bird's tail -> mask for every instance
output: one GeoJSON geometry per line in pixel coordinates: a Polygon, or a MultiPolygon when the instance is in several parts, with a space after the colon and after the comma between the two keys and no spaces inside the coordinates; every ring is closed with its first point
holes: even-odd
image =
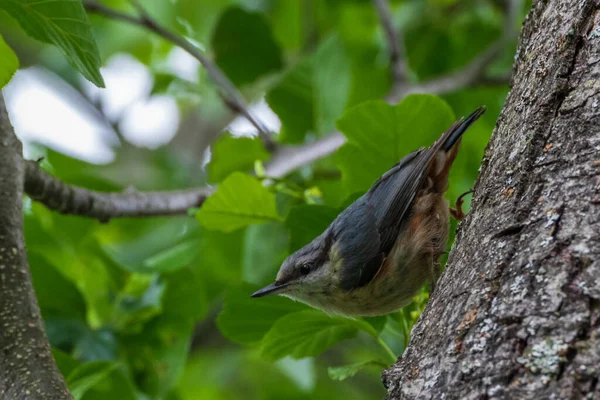
{"type": "Polygon", "coordinates": [[[442,150],[448,152],[460,139],[464,133],[486,110],[486,106],[481,106],[473,112],[466,118],[462,118],[458,121],[453,124],[444,134],[441,139],[442,142],[441,145],[442,150]]]}
{"type": "Polygon", "coordinates": [[[486,110],[486,106],[481,106],[467,117],[455,122],[440,138],[434,145],[432,149],[435,153],[429,171],[429,176],[432,180],[436,191],[443,193],[447,189],[448,183],[448,176],[450,168],[456,157],[461,137],[465,132],[486,110]]]}

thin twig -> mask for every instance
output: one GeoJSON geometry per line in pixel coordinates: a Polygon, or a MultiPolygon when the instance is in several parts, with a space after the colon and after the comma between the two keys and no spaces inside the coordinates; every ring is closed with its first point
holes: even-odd
{"type": "Polygon", "coordinates": [[[124,143],[125,139],[119,127],[120,120],[123,118],[120,114],[116,120],[111,119],[106,113],[101,103],[98,99],[93,99],[91,95],[77,85],[73,85],[61,79],[48,70],[40,68],[36,68],[36,73],[44,74],[44,78],[48,75],[48,79],[44,79],[47,85],[51,86],[54,90],[67,96],[70,103],[79,107],[84,112],[94,119],[97,120],[107,128],[113,131],[120,143],[124,143]],[[86,104],[81,104],[83,99],[86,104]]]}
{"type": "MultiPolygon", "coordinates": [[[[491,80],[483,76],[486,68],[497,55],[506,38],[494,44],[482,55],[478,57],[461,70],[426,82],[410,85],[394,85],[390,93],[386,98],[387,102],[395,103],[411,93],[421,93],[442,94],[451,92],[458,89],[479,84],[503,84],[507,83],[497,80],[491,80]]],[[[345,142],[344,136],[339,132],[333,132],[327,136],[314,142],[303,144],[299,146],[281,146],[273,153],[273,157],[265,167],[267,176],[281,177],[301,167],[333,153],[345,142]]],[[[152,19],[141,17],[137,18],[106,7],[93,0],[85,0],[85,6],[88,11],[98,13],[113,19],[122,20],[151,30],[168,40],[179,46],[200,61],[218,84],[221,76],[225,79],[224,88],[231,87],[240,96],[231,83],[213,63],[200,54],[196,48],[189,42],[157,25],[152,19]]],[[[388,43],[396,45],[390,45],[390,58],[395,63],[400,62],[404,63],[403,50],[400,39],[390,23],[389,12],[384,11],[381,15],[388,39],[388,43]]],[[[249,115],[245,107],[240,108],[235,95],[223,99],[234,112],[239,112],[255,125],[260,132],[265,132],[260,128],[262,124],[249,115]],[[232,98],[234,102],[228,102],[232,98]]],[[[520,0],[512,0],[509,14],[514,14],[514,4],[520,0]]],[[[382,0],[375,0],[379,11],[382,0]]]]}
{"type": "Polygon", "coordinates": [[[505,42],[502,39],[493,44],[483,53],[477,57],[464,67],[458,71],[420,83],[398,88],[395,92],[393,89],[386,99],[389,103],[395,103],[407,96],[414,93],[433,94],[439,95],[453,92],[459,89],[470,87],[479,84],[482,80],[486,69],[498,56],[505,42]]]}
{"type": "Polygon", "coordinates": [[[400,90],[400,87],[406,83],[407,79],[408,66],[406,60],[406,54],[404,41],[401,32],[395,28],[393,24],[391,8],[388,0],[374,0],[376,9],[378,13],[381,24],[386,36],[390,60],[390,65],[392,72],[393,86],[396,90],[400,90]]]}
{"type": "MultiPolygon", "coordinates": [[[[394,84],[385,100],[393,104],[398,102],[408,95],[413,93],[444,94],[464,88],[480,85],[509,85],[511,76],[503,76],[491,78],[485,75],[487,67],[496,59],[509,40],[515,37],[514,21],[523,0],[508,0],[505,19],[512,21],[506,21],[504,27],[505,31],[500,39],[494,43],[482,54],[458,71],[424,82],[413,84],[398,85],[394,84]]],[[[345,143],[345,137],[339,132],[333,132],[327,136],[314,142],[292,147],[281,147],[274,154],[270,162],[265,165],[266,175],[274,177],[281,177],[320,158],[324,157],[333,153],[345,143]]],[[[390,58],[392,63],[399,61],[393,54],[393,45],[401,42],[393,29],[389,16],[389,7],[386,0],[375,0],[376,5],[390,45],[390,58]]]]}
{"type": "Polygon", "coordinates": [[[479,80],[478,85],[483,86],[509,86],[511,77],[511,73],[506,73],[499,75],[489,75],[482,76],[479,80]]]}
{"type": "Polygon", "coordinates": [[[504,29],[503,33],[506,41],[507,40],[517,39],[519,35],[520,31],[519,26],[517,22],[519,14],[523,8],[523,4],[524,0],[506,0],[507,4],[506,5],[504,26],[503,29],[504,29]]]}
{"type": "MultiPolygon", "coordinates": [[[[497,55],[500,49],[497,42],[489,48],[486,52],[459,71],[448,75],[425,82],[401,87],[398,92],[391,92],[385,99],[390,103],[395,104],[408,95],[414,93],[445,94],[456,90],[481,84],[507,85],[510,80],[501,81],[497,79],[491,80],[483,76],[486,68],[497,55]]],[[[339,132],[334,132],[317,141],[297,146],[282,146],[274,152],[271,161],[265,165],[266,175],[274,177],[281,177],[303,166],[333,153],[345,143],[345,137],[339,132]]]]}
{"type": "MultiPolygon", "coordinates": [[[[33,200],[41,202],[51,209],[61,213],[91,217],[103,221],[121,217],[141,217],[186,214],[189,208],[201,206],[204,201],[215,189],[209,188],[191,189],[187,190],[143,193],[139,192],[107,193],[95,191],[69,185],[48,174],[34,162],[25,162],[25,191],[33,200]]],[[[307,165],[336,151],[345,141],[345,137],[339,132],[334,132],[322,139],[298,146],[280,146],[273,154],[272,160],[265,167],[266,176],[279,178],[300,167],[307,165]]],[[[438,94],[481,83],[488,84],[505,82],[491,82],[483,76],[485,69],[497,54],[499,44],[495,44],[489,50],[469,64],[462,70],[450,75],[406,88],[398,93],[398,99],[393,98],[393,92],[386,100],[396,101],[410,93],[423,92],[438,94]]],[[[186,50],[207,67],[213,67],[209,71],[216,71],[217,78],[222,76],[225,80],[225,86],[229,85],[238,92],[216,66],[202,56],[192,44],[165,30],[148,17],[145,11],[140,11],[140,18],[133,17],[105,7],[93,1],[87,0],[86,7],[93,12],[97,12],[110,18],[126,21],[149,29],[186,50]]],[[[234,105],[229,105],[233,110],[242,113],[244,109],[234,109],[234,105]]]]}
{"type": "Polygon", "coordinates": [[[201,63],[212,79],[221,89],[220,94],[225,104],[234,112],[242,115],[255,126],[259,133],[261,139],[268,150],[273,150],[275,147],[275,143],[272,138],[272,134],[264,124],[249,111],[246,101],[238,90],[229,79],[211,60],[200,53],[199,49],[186,39],[174,33],[157,23],[147,12],[137,0],[130,0],[138,12],[139,16],[134,16],[126,14],[103,5],[94,0],[84,0],[84,6],[88,12],[98,14],[114,20],[119,20],[151,31],[184,50],[201,63]]]}
{"type": "Polygon", "coordinates": [[[111,129],[116,136],[120,144],[122,145],[126,143],[125,137],[119,126],[122,118],[121,116],[115,121],[111,120],[106,113],[102,104],[99,100],[94,100],[87,94],[83,91],[71,86],[74,91],[85,100],[86,100],[88,104],[93,110],[96,117],[102,120],[102,123],[111,129]]]}
{"type": "Polygon", "coordinates": [[[265,166],[265,175],[270,177],[279,178],[284,176],[298,168],[311,163],[321,158],[323,158],[335,152],[345,141],[345,137],[339,132],[334,132],[317,141],[296,146],[280,146],[273,154],[272,158],[265,166]]]}
{"type": "Polygon", "coordinates": [[[186,215],[189,208],[200,207],[206,198],[214,191],[210,188],[204,188],[174,191],[154,192],[139,192],[130,190],[119,193],[100,192],[70,185],[63,182],[59,179],[50,175],[35,162],[31,161],[25,161],[25,191],[31,199],[42,203],[50,209],[64,214],[84,216],[97,219],[102,222],[106,222],[113,218],[130,217],[140,217],[178,215],[186,215]]]}

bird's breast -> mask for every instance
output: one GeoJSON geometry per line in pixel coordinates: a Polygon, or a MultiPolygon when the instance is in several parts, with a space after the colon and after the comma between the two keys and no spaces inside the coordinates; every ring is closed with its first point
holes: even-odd
{"type": "Polygon", "coordinates": [[[346,291],[337,289],[332,291],[327,298],[319,299],[319,307],[326,311],[340,314],[358,316],[373,316],[386,314],[396,311],[410,302],[413,297],[431,276],[433,265],[445,250],[448,231],[448,205],[441,195],[436,193],[427,193],[418,197],[412,209],[412,216],[404,231],[400,233],[392,249],[386,256],[380,269],[370,283],[354,290],[346,291]]]}

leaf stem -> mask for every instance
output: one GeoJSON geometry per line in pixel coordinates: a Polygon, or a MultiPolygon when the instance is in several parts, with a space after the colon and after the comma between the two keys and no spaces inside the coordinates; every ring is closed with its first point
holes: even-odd
{"type": "Polygon", "coordinates": [[[406,316],[406,314],[403,309],[402,314],[402,319],[401,317],[402,322],[403,338],[404,343],[403,344],[405,349],[408,347],[410,335],[410,330],[408,324],[408,318],[410,318],[410,316],[406,316]]]}
{"type": "Polygon", "coordinates": [[[389,356],[392,363],[395,363],[397,359],[396,355],[392,350],[385,342],[381,337],[377,336],[376,335],[376,340],[380,346],[384,349],[388,356],[389,356]]]}
{"type": "Polygon", "coordinates": [[[242,114],[257,130],[260,137],[268,151],[273,151],[276,146],[272,133],[265,124],[251,113],[244,97],[221,69],[211,60],[207,57],[190,41],[159,24],[143,7],[138,0],[129,0],[137,11],[139,16],[129,15],[103,5],[95,0],[87,0],[83,3],[86,10],[90,13],[95,13],[114,20],[119,20],[148,30],[177,46],[189,54],[204,66],[208,74],[220,89],[219,93],[224,103],[232,112],[242,114]]]}

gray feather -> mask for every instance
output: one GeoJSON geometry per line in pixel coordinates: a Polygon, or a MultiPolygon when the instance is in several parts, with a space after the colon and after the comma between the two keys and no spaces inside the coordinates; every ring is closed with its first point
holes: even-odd
{"type": "Polygon", "coordinates": [[[337,246],[344,263],[340,275],[340,283],[343,290],[350,290],[364,286],[374,278],[381,266],[384,259],[392,249],[399,235],[411,217],[412,204],[417,193],[425,182],[430,164],[439,151],[447,151],[456,144],[469,126],[484,113],[486,107],[480,107],[468,117],[455,122],[429,149],[420,149],[406,156],[377,180],[366,194],[358,199],[339,215],[329,228],[332,235],[332,244],[337,246]]]}
{"type": "Polygon", "coordinates": [[[343,261],[343,266],[340,272],[340,285],[343,290],[351,290],[365,285],[372,280],[379,267],[373,260],[380,257],[380,237],[376,218],[371,205],[366,202],[367,197],[363,196],[341,213],[331,225],[331,230],[333,238],[333,244],[337,246],[336,250],[343,261]]]}

